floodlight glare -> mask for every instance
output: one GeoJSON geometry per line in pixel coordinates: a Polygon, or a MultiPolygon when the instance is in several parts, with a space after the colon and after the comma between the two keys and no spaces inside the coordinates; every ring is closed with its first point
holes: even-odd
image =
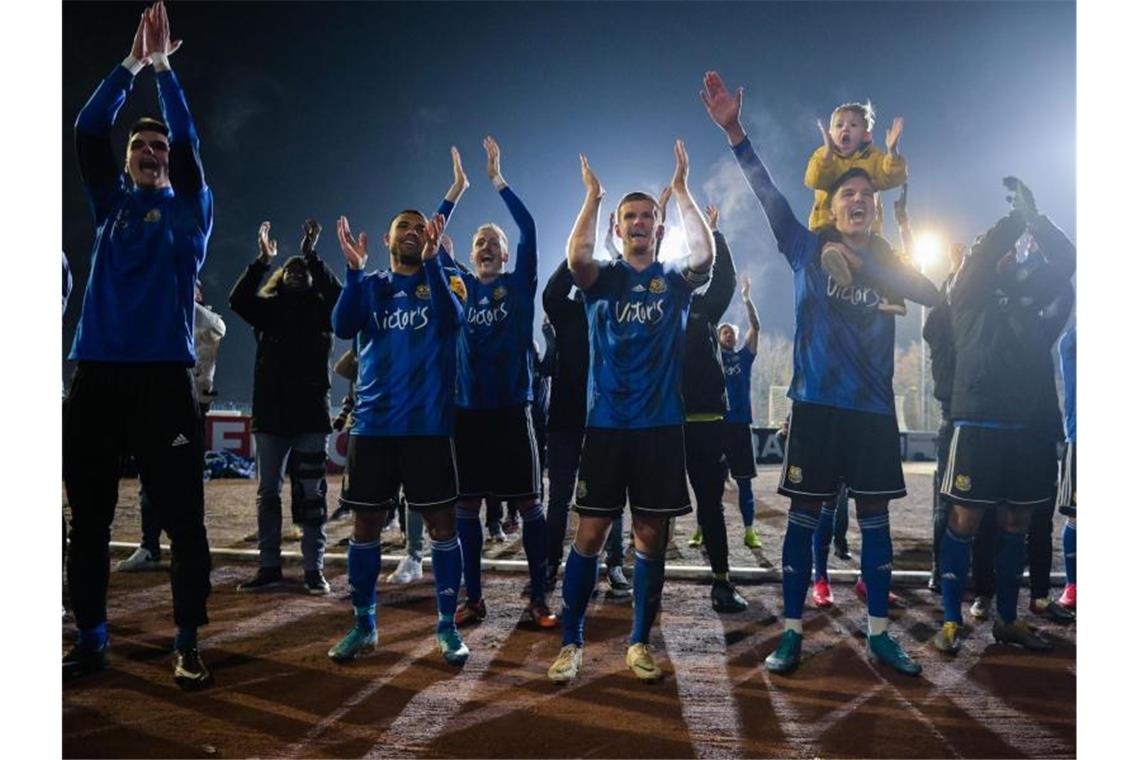
{"type": "Polygon", "coordinates": [[[933,232],[923,232],[916,235],[914,257],[920,268],[924,270],[936,262],[940,256],[944,255],[945,245],[940,236],[933,232]]]}

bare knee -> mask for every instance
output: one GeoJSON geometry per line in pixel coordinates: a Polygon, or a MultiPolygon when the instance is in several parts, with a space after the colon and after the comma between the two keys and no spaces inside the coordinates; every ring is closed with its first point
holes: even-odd
{"type": "Polygon", "coordinates": [[[1018,507],[1007,507],[1004,511],[1004,515],[1002,521],[1005,531],[1011,533],[1024,533],[1028,531],[1032,516],[1032,512],[1030,509],[1018,507]]]}
{"type": "Polygon", "coordinates": [[[983,509],[974,509],[955,504],[951,509],[948,516],[947,525],[956,535],[963,537],[977,535],[984,513],[983,509]]]}
{"type": "Polygon", "coordinates": [[[888,510],[889,501],[883,500],[856,499],[856,514],[858,518],[867,518],[887,514],[888,510]]]}
{"type": "Polygon", "coordinates": [[[601,550],[605,542],[612,524],[612,518],[604,517],[579,515],[579,521],[574,540],[574,546],[578,553],[587,556],[597,555],[601,550]]]}
{"type": "Polygon", "coordinates": [[[440,508],[422,511],[421,513],[428,531],[429,537],[434,541],[448,541],[456,535],[456,510],[454,506],[450,505],[440,508]]]}
{"type": "Polygon", "coordinates": [[[383,526],[386,522],[388,510],[367,511],[363,510],[354,510],[354,516],[353,541],[357,543],[368,543],[379,539],[383,526]]]}
{"type": "Polygon", "coordinates": [[[633,529],[635,546],[637,550],[644,555],[653,558],[663,558],[669,533],[669,520],[665,518],[649,518],[634,516],[633,521],[633,529]]]}

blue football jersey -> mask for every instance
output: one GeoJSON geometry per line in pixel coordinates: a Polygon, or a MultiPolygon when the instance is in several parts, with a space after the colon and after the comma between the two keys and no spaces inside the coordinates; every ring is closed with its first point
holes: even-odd
{"type": "Polygon", "coordinates": [[[456,371],[456,343],[462,306],[463,284],[456,270],[443,268],[437,256],[414,275],[401,275],[388,271],[366,274],[349,268],[343,290],[331,317],[337,336],[358,341],[358,373],[355,386],[356,398],[352,435],[377,436],[450,436],[453,432],[456,371]]]}
{"type": "Polygon", "coordinates": [[[486,410],[521,405],[533,400],[532,381],[534,370],[532,357],[534,312],[537,287],[537,253],[534,221],[522,202],[509,187],[504,187],[499,191],[520,232],[515,255],[515,269],[484,285],[473,273],[462,273],[467,292],[463,326],[458,343],[458,376],[455,402],[462,409],[486,410]]]}
{"type": "Polygon", "coordinates": [[[893,416],[895,412],[893,386],[895,317],[879,309],[882,296],[879,283],[886,283],[895,295],[931,306],[938,302],[938,289],[921,274],[906,267],[886,265],[868,251],[855,251],[863,263],[849,286],[839,286],[824,269],[821,262],[821,240],[798,221],[747,138],[733,149],[734,155],[765,212],[780,250],[793,270],[796,326],[794,339],[793,376],[788,394],[793,400],[893,416]]]}
{"type": "Polygon", "coordinates": [[[656,262],[639,272],[623,260],[597,261],[598,279],[588,290],[583,291],[589,328],[590,360],[587,401],[588,405],[587,427],[633,429],[684,424],[684,410],[681,387],[685,325],[693,289],[701,284],[690,282],[683,273],[681,261],[656,262]]]}
{"type": "Polygon", "coordinates": [[[752,424],[751,399],[751,371],[756,356],[745,346],[732,352],[721,349],[721,355],[729,407],[725,418],[727,422],[752,424]]]}

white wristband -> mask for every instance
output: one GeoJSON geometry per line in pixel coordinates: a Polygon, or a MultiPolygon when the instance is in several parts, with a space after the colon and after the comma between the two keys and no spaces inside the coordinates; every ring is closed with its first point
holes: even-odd
{"type": "Polygon", "coordinates": [[[500,191],[504,188],[508,186],[508,183],[500,176],[495,177],[493,180],[493,184],[497,191],[500,191]]]}
{"type": "Polygon", "coordinates": [[[132,76],[136,75],[144,68],[144,64],[131,55],[129,55],[122,61],[121,65],[130,72],[132,76]]]}
{"type": "Polygon", "coordinates": [[[154,53],[151,57],[153,65],[156,71],[167,71],[171,70],[169,60],[167,55],[162,53],[154,53]]]}

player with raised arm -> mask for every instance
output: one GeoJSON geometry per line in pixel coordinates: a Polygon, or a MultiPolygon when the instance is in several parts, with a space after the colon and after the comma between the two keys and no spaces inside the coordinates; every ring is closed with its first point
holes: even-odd
{"type": "Polygon", "coordinates": [[[687,187],[688,158],[681,140],[675,143],[676,169],[670,186],[678,204],[690,254],[685,258],[663,264],[657,260],[655,235],[661,216],[656,199],[645,193],[629,193],[617,203],[617,229],[623,248],[621,260],[596,261],[598,211],[605,191],[582,154],[579,161],[586,195],[567,244],[567,263],[585,299],[591,346],[587,425],[577,483],[575,508],[581,517],[567,562],[563,587],[563,647],[547,674],[555,682],[573,681],[581,667],[585,614],[598,572],[597,556],[606,539],[614,515],[623,511],[628,498],[632,514],[636,555],[634,573],[634,616],[626,663],[640,680],[655,680],[662,675],[647,646],[650,629],[659,611],[664,577],[664,557],[670,518],[691,512],[685,480],[684,407],[681,391],[683,327],[693,290],[707,282],[714,257],[713,238],[687,187]]]}
{"type": "Polygon", "coordinates": [[[739,280],[741,297],[746,309],[749,325],[741,346],[737,346],[738,329],[734,324],[723,323],[717,327],[729,406],[724,425],[724,451],[729,472],[738,487],[738,499],[744,530],[744,544],[750,548],[760,548],[761,542],[753,526],[755,515],[755,500],[751,481],[757,475],[752,438],[751,371],[757,352],[760,324],[756,308],[750,297],[751,283],[747,274],[741,274],[739,280]]]}
{"type": "MultiPolygon", "coordinates": [[[[510,255],[506,234],[498,225],[487,223],[475,230],[470,257],[472,271],[461,273],[467,294],[458,346],[455,439],[460,491],[457,513],[458,531],[464,554],[464,582],[467,594],[456,614],[457,625],[480,622],[488,615],[481,587],[482,532],[479,511],[484,498],[505,501],[522,516],[522,541],[530,573],[530,601],[524,616],[540,628],[554,628],[558,621],[546,604],[544,573],[546,557],[545,517],[541,501],[541,471],[530,404],[533,399],[533,327],[537,277],[537,241],[534,220],[502,176],[500,147],[490,135],[482,142],[487,155],[487,174],[520,230],[514,271],[503,272],[510,255]]],[[[463,191],[453,192],[464,185],[458,151],[453,148],[453,163],[457,178],[440,209],[446,217],[463,191]]]]}
{"type": "Polygon", "coordinates": [[[1038,213],[1031,191],[1019,180],[1008,176],[1005,181],[1013,208],[975,243],[954,279],[949,295],[955,356],[952,397],[953,435],[940,494],[952,503],[939,554],[945,624],[932,640],[936,649],[951,655],[960,650],[961,586],[970,565],[971,545],[987,512],[994,515],[999,532],[994,563],[996,610],[992,631],[995,640],[1047,652],[1053,646],[1017,616],[1017,604],[1026,554],[1026,536],[1033,510],[1054,507],[1057,470],[1056,445],[1062,434],[1051,349],[1071,312],[1074,294],[1070,280],[1076,265],[1076,246],[1046,217],[1038,213]],[[1017,254],[1016,245],[1028,232],[1030,247],[1024,259],[1017,254]]]}
{"type": "Polygon", "coordinates": [[[203,433],[191,372],[195,359],[193,339],[194,289],[212,227],[213,199],[203,175],[197,134],[184,94],[168,58],[181,44],[172,39],[166,9],[160,1],[143,12],[129,56],[104,79],[78,116],[75,126],[79,164],[97,229],[81,316],[69,358],[79,362],[67,397],[63,436],[64,480],[72,516],[67,581],[80,636],[63,660],[64,676],[85,674],[106,667],[107,631],[108,540],[117,500],[120,456],[133,453],[171,543],[171,581],[176,626],[174,676],[180,686],[190,689],[205,686],[212,679],[197,650],[197,628],[207,622],[210,560],[204,520],[203,433]],[[115,159],[109,134],[136,76],[147,64],[153,64],[163,119],[141,118],[129,131],[125,170],[115,159]]]}
{"type": "Polygon", "coordinates": [[[887,631],[887,613],[893,554],[889,526],[889,500],[905,496],[893,399],[894,320],[878,307],[882,290],[929,306],[937,302],[937,288],[918,272],[882,261],[881,240],[871,233],[875,217],[875,190],[868,172],[857,168],[844,172],[830,187],[829,219],[838,233],[838,241],[826,244],[845,260],[853,281],[839,284],[822,265],[823,240],[798,221],[750,143],[740,120],[743,89],[731,95],[717,72],[707,72],[701,96],[710,118],[722,129],[743,172],[769,221],[778,246],[794,272],[796,320],[793,379],[788,393],[793,403],[779,492],[792,499],[782,555],[785,629],[777,649],[764,661],[768,671],[790,673],[800,663],[803,634],[802,612],[812,566],[812,537],[823,503],[835,497],[842,480],[855,500],[863,541],[861,568],[868,595],[868,655],[910,676],[922,671],[887,631]]]}
{"type": "Polygon", "coordinates": [[[345,285],[332,313],[332,325],[339,338],[357,341],[359,366],[354,409],[341,502],[353,507],[354,526],[348,549],[348,576],[355,615],[354,627],[327,653],[331,659],[344,664],[376,649],[376,585],[380,568],[380,535],[389,510],[396,508],[401,487],[409,509],[421,511],[430,535],[438,614],[436,641],[447,663],[461,666],[470,654],[455,626],[457,592],[462,572],[462,552],[456,532],[454,505],[458,494],[453,445],[456,338],[461,327],[463,286],[458,274],[443,267],[438,253],[444,220],[440,214],[429,220],[416,210],[403,210],[392,219],[384,241],[390,255],[390,270],[365,274],[367,238],[364,232],[353,238],[346,216],[338,219],[338,239],[348,265],[345,285]]]}

